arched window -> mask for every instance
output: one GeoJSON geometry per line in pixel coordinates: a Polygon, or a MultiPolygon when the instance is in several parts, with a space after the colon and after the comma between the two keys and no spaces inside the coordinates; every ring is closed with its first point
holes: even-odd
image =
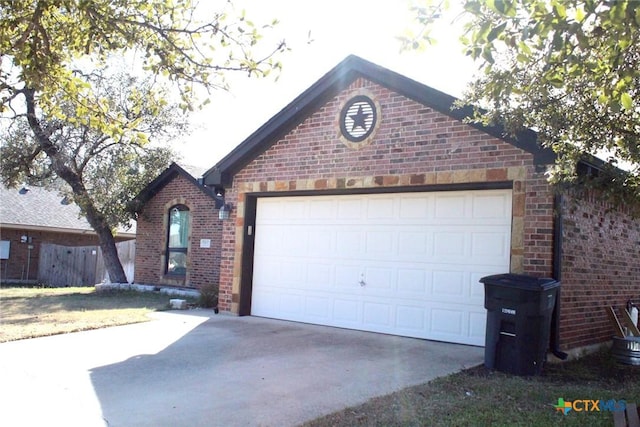
{"type": "Polygon", "coordinates": [[[183,205],[175,205],[169,209],[168,218],[167,242],[166,255],[166,263],[165,270],[166,274],[183,276],[186,274],[189,227],[189,210],[187,206],[183,205]]]}

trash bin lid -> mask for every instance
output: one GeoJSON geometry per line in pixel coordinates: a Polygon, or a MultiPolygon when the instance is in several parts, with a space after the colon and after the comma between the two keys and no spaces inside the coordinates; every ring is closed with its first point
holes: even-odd
{"type": "Polygon", "coordinates": [[[501,274],[482,277],[479,281],[484,284],[508,287],[512,287],[521,289],[539,291],[545,291],[560,286],[560,282],[551,278],[540,278],[527,275],[506,273],[508,274],[501,274]]]}

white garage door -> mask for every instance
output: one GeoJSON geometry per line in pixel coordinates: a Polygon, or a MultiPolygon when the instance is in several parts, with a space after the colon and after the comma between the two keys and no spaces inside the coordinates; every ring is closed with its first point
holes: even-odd
{"type": "Polygon", "coordinates": [[[484,289],[478,281],[484,275],[509,272],[511,216],[511,190],[484,190],[476,191],[258,198],[256,218],[253,287],[251,315],[474,345],[484,345],[485,326],[484,289]]]}

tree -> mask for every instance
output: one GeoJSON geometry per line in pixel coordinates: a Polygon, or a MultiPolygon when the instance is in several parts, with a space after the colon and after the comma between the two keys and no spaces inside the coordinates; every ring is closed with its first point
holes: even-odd
{"type": "Polygon", "coordinates": [[[181,118],[166,101],[172,96],[152,82],[164,82],[172,84],[179,97],[179,105],[185,113],[201,105],[195,90],[198,85],[207,90],[225,88],[224,74],[230,72],[243,72],[249,75],[264,76],[281,65],[274,58],[286,48],[283,41],[259,56],[261,33],[242,13],[232,19],[229,7],[200,19],[208,13],[189,1],[155,0],[100,0],[96,1],[0,0],[0,111],[9,124],[0,155],[0,172],[5,183],[15,185],[21,178],[41,182],[58,178],[65,182],[84,215],[97,233],[111,280],[115,282],[127,282],[116,252],[112,229],[128,220],[122,208],[124,200],[131,199],[142,182],[147,181],[167,164],[171,152],[149,142],[183,126],[181,118]],[[134,77],[107,71],[115,58],[125,58],[133,71],[134,77]]]}
{"type": "MultiPolygon", "coordinates": [[[[629,0],[465,0],[459,18],[464,20],[465,33],[461,38],[466,54],[479,64],[479,73],[469,87],[462,102],[480,107],[474,120],[503,125],[507,132],[513,133],[523,128],[535,129],[541,144],[552,148],[557,154],[557,161],[550,175],[554,183],[573,183],[577,181],[576,164],[579,159],[605,158],[604,173],[591,177],[586,181],[601,188],[619,203],[640,202],[640,71],[640,2],[629,0]],[[624,167],[628,172],[622,173],[618,166],[624,167]]],[[[445,1],[414,8],[420,31],[404,39],[405,47],[420,49],[434,41],[429,33],[431,26],[447,6],[445,1]]]]}
{"type": "MultiPolygon", "coordinates": [[[[116,137],[109,136],[87,124],[83,124],[76,105],[62,99],[58,107],[64,115],[65,120],[49,118],[40,114],[37,120],[15,120],[2,135],[4,144],[1,148],[0,167],[4,184],[13,187],[24,181],[32,185],[54,186],[70,201],[76,203],[98,236],[106,266],[113,281],[126,282],[126,276],[118,257],[113,232],[119,223],[127,226],[132,217],[126,206],[158,172],[166,167],[175,155],[171,149],[158,143],[169,140],[184,132],[187,125],[186,118],[180,109],[165,102],[155,106],[147,101],[155,98],[154,86],[151,82],[122,74],[108,75],[105,70],[95,70],[87,79],[108,108],[110,114],[120,116],[120,135],[116,137]],[[146,135],[153,135],[154,143],[149,142],[146,135]],[[60,187],[60,179],[67,185],[60,187]]],[[[25,94],[29,106],[34,104],[32,91],[25,94]]]]}

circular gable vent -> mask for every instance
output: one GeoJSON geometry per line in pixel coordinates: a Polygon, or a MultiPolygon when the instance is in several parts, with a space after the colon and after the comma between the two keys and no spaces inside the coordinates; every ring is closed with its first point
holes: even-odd
{"type": "Polygon", "coordinates": [[[378,114],[375,102],[367,96],[363,95],[359,95],[348,100],[342,109],[340,115],[340,128],[342,136],[348,141],[355,143],[361,143],[371,136],[375,130],[378,119],[378,114]]]}

